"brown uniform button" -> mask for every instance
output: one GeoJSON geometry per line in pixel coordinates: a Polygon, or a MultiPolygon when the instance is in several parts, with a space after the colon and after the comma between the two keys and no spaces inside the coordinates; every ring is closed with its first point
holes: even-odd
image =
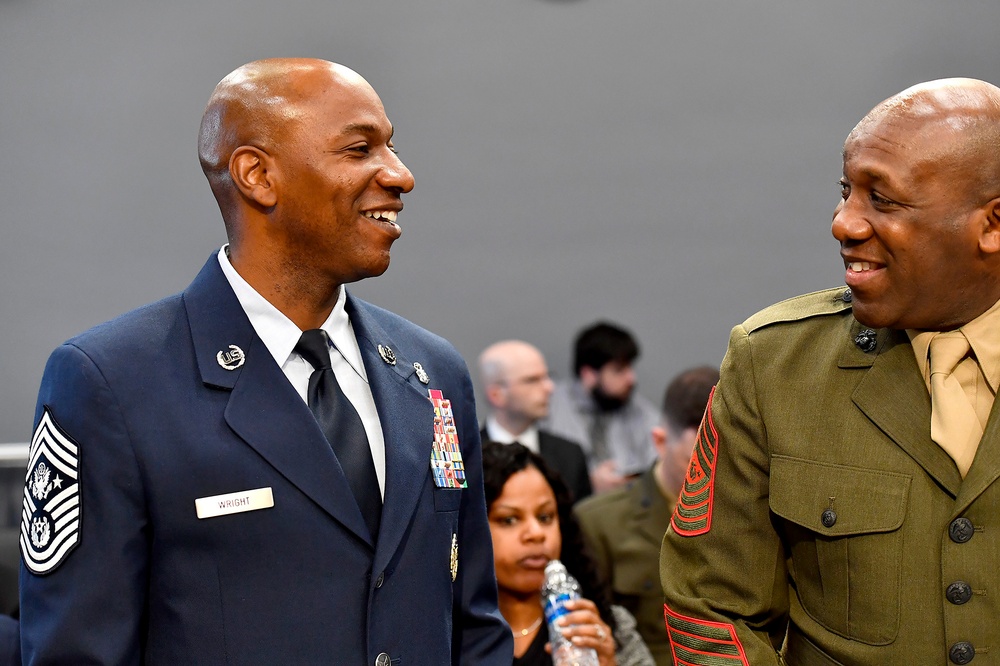
{"type": "Polygon", "coordinates": [[[821,515],[821,521],[824,527],[830,528],[834,526],[837,520],[837,515],[835,511],[831,509],[826,509],[821,515]]]}
{"type": "Polygon", "coordinates": [[[961,605],[966,603],[971,599],[972,593],[971,585],[963,581],[956,581],[949,585],[946,590],[946,597],[948,601],[955,605],[961,605]]]}
{"type": "Polygon", "coordinates": [[[973,659],[975,655],[975,650],[971,643],[963,640],[952,645],[949,651],[949,659],[955,664],[962,665],[970,663],[973,659]]]}
{"type": "Polygon", "coordinates": [[[968,519],[964,517],[954,519],[949,527],[949,537],[956,543],[966,543],[973,537],[974,529],[972,522],[968,519]]]}

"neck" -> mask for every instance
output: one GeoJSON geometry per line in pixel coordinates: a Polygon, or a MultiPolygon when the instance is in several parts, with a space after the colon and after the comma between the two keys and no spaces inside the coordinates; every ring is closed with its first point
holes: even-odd
{"type": "Polygon", "coordinates": [[[503,413],[498,411],[494,414],[497,424],[516,437],[520,436],[523,433],[532,425],[532,422],[503,413]]]}
{"type": "Polygon", "coordinates": [[[540,590],[528,596],[519,595],[500,589],[498,598],[500,611],[516,636],[520,635],[521,630],[532,627],[543,615],[543,611],[540,590]]]}
{"type": "Polygon", "coordinates": [[[653,476],[656,482],[656,484],[661,494],[672,501],[677,498],[671,496],[671,492],[669,488],[665,473],[665,466],[662,460],[657,460],[653,469],[653,476]]]}
{"type": "Polygon", "coordinates": [[[342,284],[326,284],[316,276],[303,275],[293,267],[270,262],[247,253],[245,249],[237,250],[230,246],[229,260],[235,270],[264,298],[286,316],[302,330],[319,328],[329,316],[337,302],[342,284]]]}

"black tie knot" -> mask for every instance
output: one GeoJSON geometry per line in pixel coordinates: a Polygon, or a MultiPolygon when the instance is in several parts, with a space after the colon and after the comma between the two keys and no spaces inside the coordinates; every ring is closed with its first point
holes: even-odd
{"type": "Polygon", "coordinates": [[[329,337],[323,329],[311,329],[303,332],[294,350],[313,366],[314,370],[332,369],[329,347],[329,337]]]}

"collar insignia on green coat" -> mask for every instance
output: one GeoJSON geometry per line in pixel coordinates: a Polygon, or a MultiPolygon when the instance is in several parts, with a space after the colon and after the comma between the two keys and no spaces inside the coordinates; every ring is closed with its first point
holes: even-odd
{"type": "Polygon", "coordinates": [[[877,333],[872,329],[866,328],[857,334],[854,340],[855,345],[864,352],[867,353],[874,351],[877,345],[877,333]]]}

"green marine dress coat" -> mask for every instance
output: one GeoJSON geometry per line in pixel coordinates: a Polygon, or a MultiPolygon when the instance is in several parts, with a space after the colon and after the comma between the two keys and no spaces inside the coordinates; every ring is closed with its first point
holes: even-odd
{"type": "Polygon", "coordinates": [[[732,664],[809,666],[876,665],[1000,664],[1000,417],[995,406],[972,467],[963,481],[952,459],[930,439],[930,399],[905,331],[866,329],[851,316],[850,292],[843,287],[794,298],[764,310],[733,329],[719,382],[708,407],[682,493],[662,545],[660,573],[666,600],[665,617],[675,663],[720,666],[732,664]]]}

